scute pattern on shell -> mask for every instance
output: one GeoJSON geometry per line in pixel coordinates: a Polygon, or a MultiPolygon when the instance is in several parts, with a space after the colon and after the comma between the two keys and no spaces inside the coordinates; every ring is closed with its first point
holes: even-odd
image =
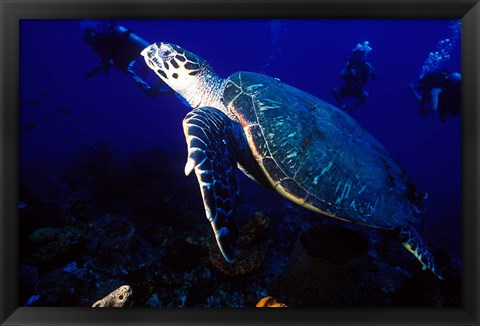
{"type": "Polygon", "coordinates": [[[309,209],[348,221],[372,226],[392,229],[397,226],[404,226],[414,221],[424,196],[416,191],[409,177],[378,141],[347,114],[333,106],[309,94],[281,82],[277,79],[260,74],[248,72],[236,72],[229,77],[226,84],[223,99],[229,111],[236,116],[242,126],[252,153],[277,192],[296,203],[309,209]]]}

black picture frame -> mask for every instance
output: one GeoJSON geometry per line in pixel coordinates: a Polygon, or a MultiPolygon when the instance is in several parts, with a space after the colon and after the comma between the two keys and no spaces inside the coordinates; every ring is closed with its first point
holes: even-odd
{"type": "Polygon", "coordinates": [[[477,0],[437,1],[304,1],[245,1],[190,0],[162,1],[94,1],[0,0],[1,34],[0,52],[1,68],[0,97],[1,101],[0,166],[1,251],[0,318],[2,325],[47,325],[150,324],[174,325],[247,324],[352,324],[359,325],[384,324],[398,325],[417,324],[452,325],[479,325],[479,230],[480,146],[480,97],[478,93],[480,78],[480,5],[477,0]],[[462,161],[462,215],[463,247],[462,308],[336,309],[143,309],[37,308],[18,307],[18,171],[19,151],[18,147],[19,63],[19,20],[27,18],[69,19],[80,18],[161,18],[165,17],[186,18],[428,18],[462,18],[462,161]]]}

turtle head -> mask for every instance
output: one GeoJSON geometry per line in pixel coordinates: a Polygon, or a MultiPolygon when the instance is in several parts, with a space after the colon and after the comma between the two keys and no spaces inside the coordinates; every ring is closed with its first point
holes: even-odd
{"type": "Polygon", "coordinates": [[[187,89],[196,80],[204,69],[209,66],[205,60],[190,52],[189,52],[178,46],[170,43],[157,42],[152,44],[144,49],[141,53],[145,60],[149,68],[153,70],[159,77],[175,91],[181,94],[183,90],[187,89]]]}

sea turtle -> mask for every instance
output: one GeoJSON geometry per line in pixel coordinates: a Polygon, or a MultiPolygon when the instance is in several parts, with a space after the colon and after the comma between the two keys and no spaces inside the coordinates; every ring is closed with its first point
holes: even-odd
{"type": "Polygon", "coordinates": [[[227,262],[234,263],[237,223],[235,216],[235,207],[239,193],[236,172],[236,166],[253,180],[275,191],[293,202],[310,210],[343,220],[379,228],[394,230],[405,247],[426,267],[442,279],[432,256],[415,230],[412,226],[422,209],[422,202],[427,195],[417,191],[410,178],[377,140],[346,113],[314,96],[286,84],[275,78],[252,72],[235,72],[225,79],[220,78],[205,60],[177,45],[161,42],[157,42],[145,48],[141,53],[149,67],[192,108],[183,121],[183,126],[188,148],[188,155],[185,171],[186,176],[194,170],[199,184],[207,218],[211,223],[220,250],[227,262]]]}

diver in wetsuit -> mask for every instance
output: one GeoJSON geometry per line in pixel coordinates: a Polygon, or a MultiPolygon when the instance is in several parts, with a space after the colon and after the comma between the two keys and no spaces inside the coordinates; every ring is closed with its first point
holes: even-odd
{"type": "Polygon", "coordinates": [[[85,75],[88,77],[92,77],[102,71],[108,74],[110,67],[115,67],[125,73],[129,74],[145,93],[151,96],[173,94],[172,90],[166,88],[165,84],[147,67],[144,61],[141,57],[140,52],[151,43],[146,41],[123,26],[117,25],[112,21],[103,22],[93,21],[84,21],[83,38],[101,58],[101,64],[90,72],[85,75]]]}
{"type": "Polygon", "coordinates": [[[438,112],[441,121],[445,121],[448,116],[459,116],[461,109],[461,74],[457,72],[448,73],[444,71],[437,72],[431,71],[422,76],[419,80],[417,89],[416,91],[413,83],[409,84],[408,88],[417,102],[421,104],[420,109],[420,113],[422,117],[426,117],[431,112],[438,112]]]}
{"type": "Polygon", "coordinates": [[[351,113],[356,109],[365,103],[369,96],[368,92],[364,90],[364,87],[370,78],[374,79],[378,78],[376,72],[372,65],[367,61],[367,57],[372,49],[369,45],[369,41],[366,41],[362,44],[357,44],[353,51],[351,58],[347,62],[339,77],[344,80],[345,85],[340,88],[333,88],[333,95],[340,105],[343,110],[351,113]],[[350,109],[344,102],[344,98],[350,96],[357,97],[357,101],[350,109]]]}

